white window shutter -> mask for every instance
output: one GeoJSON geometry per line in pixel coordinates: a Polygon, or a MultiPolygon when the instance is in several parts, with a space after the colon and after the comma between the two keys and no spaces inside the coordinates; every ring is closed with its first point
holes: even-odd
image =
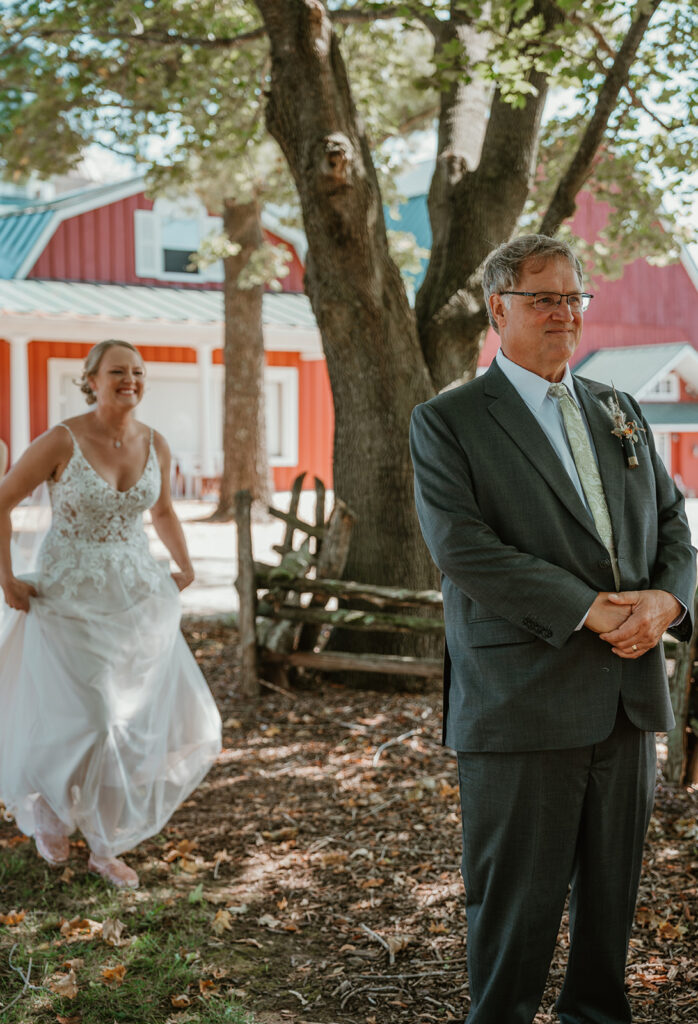
{"type": "MultiPolygon", "coordinates": [[[[214,282],[223,282],[224,278],[224,271],[222,259],[220,260],[205,269],[203,276],[204,280],[214,282]]],[[[202,239],[213,233],[220,233],[222,230],[222,218],[206,216],[203,221],[203,230],[202,239]]]]}
{"type": "Polygon", "coordinates": [[[146,278],[160,278],[162,274],[162,256],[160,242],[159,217],[154,211],[136,210],[134,214],[135,246],[135,270],[136,276],[146,278]]]}

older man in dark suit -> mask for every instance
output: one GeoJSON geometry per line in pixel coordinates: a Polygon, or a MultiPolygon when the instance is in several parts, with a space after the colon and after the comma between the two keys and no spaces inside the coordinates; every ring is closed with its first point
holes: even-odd
{"type": "Polygon", "coordinates": [[[467,902],[470,1009],[466,1024],[530,1024],[540,1004],[570,882],[570,944],[566,976],[556,1007],[561,1024],[627,1024],[632,1017],[624,989],[625,962],[654,790],[656,763],[654,731],[673,727],[661,639],[667,629],[682,641],[690,637],[696,562],[681,498],[658,456],[634,398],[570,373],[568,362],[580,341],[583,313],[592,297],[584,293],[581,265],[567,244],[530,234],[499,247],[486,261],[483,284],[490,317],[502,346],[487,373],[414,409],[411,435],[418,512],[425,540],[442,575],[446,625],[445,742],[457,751],[463,824],[463,874],[467,902]]]}

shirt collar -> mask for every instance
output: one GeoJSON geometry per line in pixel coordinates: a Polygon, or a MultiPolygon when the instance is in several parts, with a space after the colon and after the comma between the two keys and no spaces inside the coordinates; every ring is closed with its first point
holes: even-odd
{"type": "MultiPolygon", "coordinates": [[[[522,398],[534,413],[539,412],[547,396],[550,385],[549,381],[515,363],[506,357],[500,348],[496,354],[495,360],[500,369],[522,398]]],[[[566,365],[564,374],[561,382],[565,384],[575,401],[579,404],[574,385],[574,379],[568,364],[566,365]]]]}

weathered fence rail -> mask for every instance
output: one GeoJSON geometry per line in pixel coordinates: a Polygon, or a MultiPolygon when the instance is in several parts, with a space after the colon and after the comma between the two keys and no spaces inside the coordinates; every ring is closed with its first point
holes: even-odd
{"type": "Polygon", "coordinates": [[[443,616],[434,617],[443,604],[440,592],[418,591],[340,579],[346,564],[354,518],[344,503],[337,501],[326,519],[324,507],[325,488],[316,480],[315,523],[307,523],[297,515],[303,475],[295,481],[288,513],[272,508],[269,513],[287,523],[284,542],[275,548],[282,558],[277,566],[253,561],[250,516],[251,499],[248,492],[239,492],[236,499],[239,574],[237,585],[240,607],[243,690],[248,694],[259,692],[259,671],[271,669],[284,682],[289,670],[322,671],[356,671],[415,677],[437,677],[443,668],[441,660],[325,649],[333,628],[371,633],[383,632],[422,635],[444,634],[443,616]],[[301,543],[294,548],[294,534],[301,535],[301,543]],[[427,609],[430,614],[420,615],[419,609],[427,609]]]}
{"type": "MultiPolygon", "coordinates": [[[[249,492],[239,491],[236,497],[238,548],[238,577],[236,585],[239,594],[242,689],[248,695],[258,694],[260,671],[273,674],[287,684],[289,671],[355,671],[427,678],[441,676],[442,660],[326,649],[332,629],[423,635],[444,634],[443,616],[434,617],[442,607],[441,593],[429,590],[417,591],[341,579],[347,560],[354,516],[344,503],[337,501],[326,519],[324,484],[315,479],[315,523],[307,523],[298,516],[298,506],[305,473],[294,482],[288,513],[270,507],[270,514],[286,523],[285,540],[274,548],[282,559],[277,566],[253,561],[249,492]],[[293,548],[296,532],[303,538],[298,547],[293,548]]],[[[664,643],[665,656],[674,663],[669,685],[677,725],[668,735],[667,780],[677,784],[698,782],[698,723],[692,728],[692,698],[697,704],[695,663],[698,657],[698,631],[689,642],[680,644],[668,638],[664,643]]],[[[698,620],[698,593],[694,616],[698,620]]]]}

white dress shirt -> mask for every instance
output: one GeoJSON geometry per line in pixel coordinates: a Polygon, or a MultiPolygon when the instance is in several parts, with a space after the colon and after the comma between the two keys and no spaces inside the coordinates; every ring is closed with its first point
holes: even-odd
{"type": "MultiPolygon", "coordinates": [[[[550,382],[508,359],[500,349],[495,356],[497,364],[528,407],[545,433],[569,476],[586,508],[591,513],[577,470],[564,426],[559,400],[548,395],[550,382]]],[[[596,458],[595,449],[585,416],[576,394],[573,375],[567,365],[562,380],[579,409],[588,434],[592,452],[596,458]]]]}

